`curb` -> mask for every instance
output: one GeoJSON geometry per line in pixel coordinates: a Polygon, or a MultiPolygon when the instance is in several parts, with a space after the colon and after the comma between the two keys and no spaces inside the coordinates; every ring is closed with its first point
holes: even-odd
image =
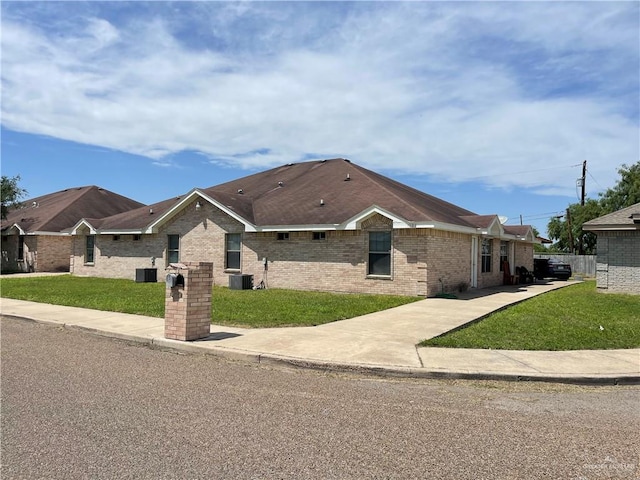
{"type": "Polygon", "coordinates": [[[537,382],[600,386],[640,385],[640,375],[629,374],[615,375],[522,375],[491,372],[470,372],[431,370],[425,368],[397,367],[334,363],[308,360],[270,354],[261,354],[222,347],[205,347],[197,344],[198,341],[189,342],[153,337],[147,337],[106,331],[93,328],[7,314],[1,314],[2,317],[76,330],[99,336],[111,338],[170,351],[217,356],[230,360],[269,365],[285,366],[327,372],[358,374],[389,378],[500,381],[513,382],[537,382]]]}

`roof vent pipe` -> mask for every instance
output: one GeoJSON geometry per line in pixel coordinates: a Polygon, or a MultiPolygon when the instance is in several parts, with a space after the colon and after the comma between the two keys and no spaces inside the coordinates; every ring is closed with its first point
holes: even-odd
{"type": "Polygon", "coordinates": [[[346,175],[345,181],[350,181],[350,175],[348,172],[346,175]]]}
{"type": "Polygon", "coordinates": [[[279,187],[283,187],[283,182],[281,181],[279,181],[278,184],[279,187]]]}
{"type": "Polygon", "coordinates": [[[243,194],[243,189],[238,189],[237,192],[239,194],[243,194]]]}
{"type": "Polygon", "coordinates": [[[320,199],[320,205],[323,206],[324,206],[324,200],[322,199],[320,199]]]}
{"type": "Polygon", "coordinates": [[[154,213],[152,208],[149,209],[149,214],[153,214],[154,213]]]}

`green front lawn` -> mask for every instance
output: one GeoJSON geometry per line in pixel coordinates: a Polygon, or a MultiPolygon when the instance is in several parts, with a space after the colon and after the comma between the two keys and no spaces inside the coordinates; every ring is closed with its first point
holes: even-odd
{"type": "Polygon", "coordinates": [[[517,350],[566,350],[589,349],[623,349],[640,347],[640,296],[601,293],[596,291],[595,282],[589,281],[546,293],[491,315],[484,319],[463,329],[424,341],[420,345],[425,346],[517,350]]]}
{"type": "MultiPolygon", "coordinates": [[[[212,302],[212,322],[216,324],[251,327],[304,326],[316,325],[358,316],[416,301],[419,297],[375,295],[337,294],[276,289],[260,290],[231,290],[225,287],[214,287],[212,302]]],[[[4,297],[37,302],[160,317],[164,317],[165,283],[137,283],[130,280],[64,276],[16,278],[4,275],[0,281],[0,296],[4,297]]]]}

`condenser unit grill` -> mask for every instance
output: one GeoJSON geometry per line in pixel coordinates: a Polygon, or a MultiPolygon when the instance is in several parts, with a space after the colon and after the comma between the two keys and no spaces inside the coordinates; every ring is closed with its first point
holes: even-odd
{"type": "Polygon", "coordinates": [[[245,274],[235,274],[229,276],[229,288],[236,290],[253,289],[253,275],[245,274]]]}

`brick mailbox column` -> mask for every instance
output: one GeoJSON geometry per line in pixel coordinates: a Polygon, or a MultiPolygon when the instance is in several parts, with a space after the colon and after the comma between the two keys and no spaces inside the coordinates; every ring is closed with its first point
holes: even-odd
{"type": "Polygon", "coordinates": [[[210,333],[212,285],[213,281],[213,264],[209,262],[185,262],[171,272],[181,274],[184,278],[184,285],[179,285],[172,287],[167,284],[165,302],[165,338],[186,341],[190,341],[208,337],[210,333]]]}

